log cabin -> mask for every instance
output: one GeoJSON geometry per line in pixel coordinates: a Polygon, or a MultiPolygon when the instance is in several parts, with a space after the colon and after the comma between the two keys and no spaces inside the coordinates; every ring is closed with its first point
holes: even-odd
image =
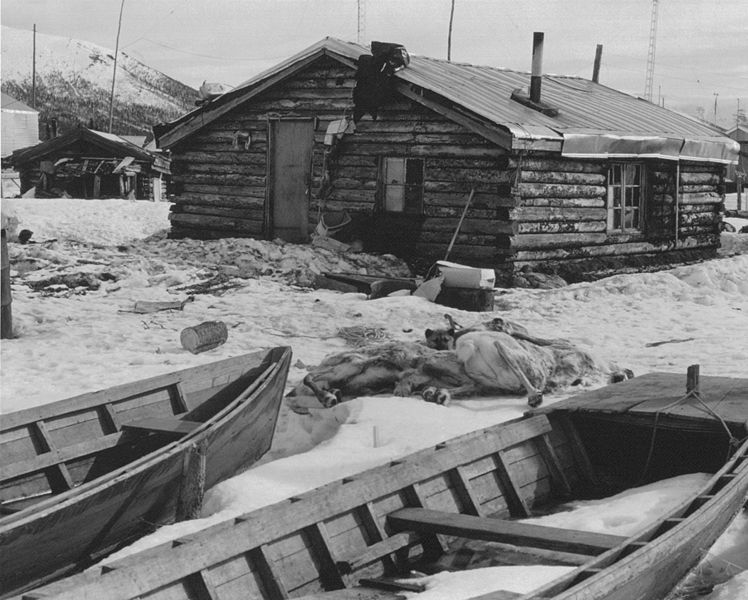
{"type": "Polygon", "coordinates": [[[476,267],[495,269],[497,284],[511,285],[513,275],[524,269],[555,273],[572,281],[632,269],[650,268],[713,257],[718,248],[725,167],[736,160],[736,144],[706,124],[583,78],[542,74],[539,57],[533,56],[533,74],[409,55],[401,46],[373,42],[372,49],[328,37],[174,121],[153,127],[159,148],[170,150],[174,179],[171,236],[203,238],[250,236],[301,242],[340,223],[339,236],[360,239],[366,251],[395,254],[407,260],[418,271],[443,258],[459,226],[449,259],[476,267]]]}
{"type": "Polygon", "coordinates": [[[165,199],[164,187],[170,172],[170,160],[160,152],[152,152],[116,135],[81,126],[70,132],[35,145],[15,150],[10,157],[10,162],[20,174],[20,190],[22,195],[34,187],[36,196],[57,197],[65,195],[77,198],[123,198],[159,201],[165,199]]]}

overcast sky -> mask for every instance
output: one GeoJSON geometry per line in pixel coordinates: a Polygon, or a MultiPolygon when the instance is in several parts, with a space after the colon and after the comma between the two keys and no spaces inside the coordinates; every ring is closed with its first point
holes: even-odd
{"type": "MultiPolygon", "coordinates": [[[[189,0],[125,0],[120,49],[148,65],[196,88],[205,80],[234,85],[328,35],[356,42],[358,34],[358,4],[364,6],[363,42],[374,40],[403,43],[410,53],[446,58],[450,0],[189,0]]],[[[455,0],[451,60],[530,71],[533,31],[545,31],[544,71],[590,78],[597,43],[604,45],[600,82],[630,93],[643,96],[653,0],[455,0]]],[[[739,97],[741,106],[748,108],[748,0],[659,0],[654,87],[655,102],[661,90],[666,106],[693,112],[698,104],[704,108],[706,117],[712,119],[716,94],[719,122],[733,123],[739,97]]],[[[2,25],[31,30],[35,23],[40,33],[79,38],[114,49],[121,0],[0,0],[2,25]]]]}

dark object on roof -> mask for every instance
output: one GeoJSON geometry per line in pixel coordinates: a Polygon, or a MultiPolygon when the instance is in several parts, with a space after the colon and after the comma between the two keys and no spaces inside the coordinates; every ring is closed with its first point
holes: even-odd
{"type": "Polygon", "coordinates": [[[364,54],[358,58],[358,69],[356,73],[356,86],[353,92],[354,108],[353,114],[354,122],[358,122],[367,113],[371,114],[372,118],[376,120],[379,107],[387,103],[392,97],[394,90],[391,79],[395,72],[406,67],[410,60],[407,52],[403,46],[397,44],[378,42],[371,43],[372,55],[364,54]]]}

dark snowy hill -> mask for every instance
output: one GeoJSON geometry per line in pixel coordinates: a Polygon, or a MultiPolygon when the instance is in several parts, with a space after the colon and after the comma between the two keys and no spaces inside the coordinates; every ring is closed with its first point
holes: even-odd
{"type": "MultiPolygon", "coordinates": [[[[64,133],[80,123],[89,124],[92,120],[95,128],[107,130],[109,121],[109,108],[114,58],[113,51],[90,42],[36,33],[36,107],[40,112],[40,120],[57,119],[58,133],[64,133]]],[[[149,134],[153,124],[171,120],[195,108],[194,102],[198,96],[197,91],[120,52],[117,68],[113,126],[113,132],[126,135],[149,134]]],[[[32,32],[3,26],[2,31],[2,91],[28,104],[32,105],[32,32]]]]}

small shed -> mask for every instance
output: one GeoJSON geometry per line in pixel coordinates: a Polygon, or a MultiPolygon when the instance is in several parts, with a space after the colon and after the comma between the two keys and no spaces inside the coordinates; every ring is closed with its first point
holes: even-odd
{"type": "Polygon", "coordinates": [[[198,237],[255,236],[301,242],[333,223],[340,239],[359,238],[367,251],[394,253],[423,268],[444,257],[457,229],[449,260],[495,270],[498,283],[511,283],[514,273],[525,268],[556,273],[572,280],[633,268],[653,267],[714,256],[719,246],[719,226],[725,167],[736,160],[738,144],[703,123],[583,78],[526,73],[409,55],[400,45],[372,43],[372,49],[328,37],[296,55],[170,123],[153,128],[159,147],[170,150],[174,177],[171,236],[198,237]]]}
{"type": "Polygon", "coordinates": [[[737,165],[731,167],[728,171],[728,178],[734,180],[740,175],[744,184],[748,178],[748,126],[744,125],[738,125],[725,133],[726,135],[736,141],[740,145],[739,158],[737,165]]]}
{"type": "Polygon", "coordinates": [[[39,115],[38,111],[2,92],[1,97],[1,110],[2,116],[1,123],[0,156],[5,157],[17,149],[39,143],[39,115]]]}
{"type": "Polygon", "coordinates": [[[65,195],[77,198],[127,198],[159,201],[163,199],[164,177],[170,175],[170,160],[161,153],[146,150],[117,135],[94,130],[82,126],[66,134],[32,146],[16,150],[12,153],[10,161],[20,174],[22,195],[34,187],[36,196],[56,197],[65,195]]]}

